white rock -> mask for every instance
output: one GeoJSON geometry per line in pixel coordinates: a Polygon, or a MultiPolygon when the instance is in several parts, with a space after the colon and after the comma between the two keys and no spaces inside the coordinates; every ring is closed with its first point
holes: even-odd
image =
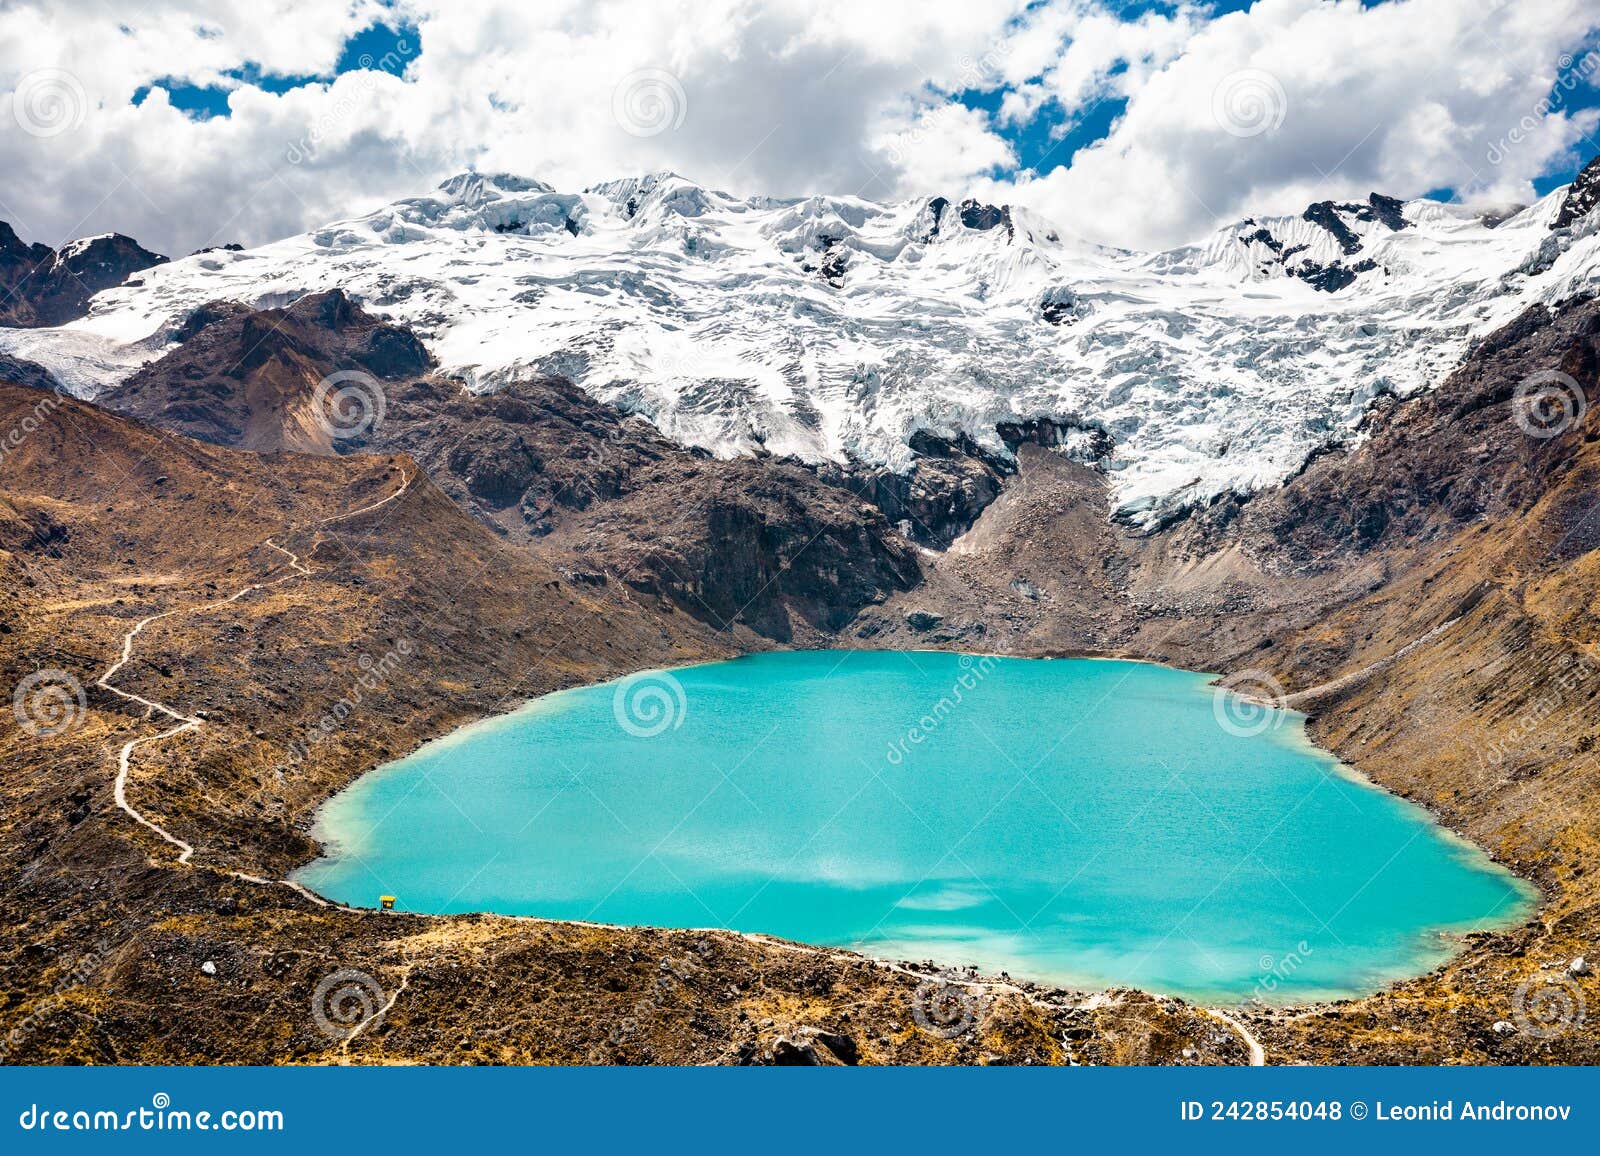
{"type": "Polygon", "coordinates": [[[208,976],[214,976],[217,972],[217,967],[213,961],[207,960],[201,966],[201,971],[208,976]]]}
{"type": "Polygon", "coordinates": [[[1501,1020],[1496,1022],[1492,1026],[1492,1031],[1498,1035],[1507,1035],[1514,1034],[1517,1030],[1515,1025],[1508,1021],[1501,1020]]]}
{"type": "Polygon", "coordinates": [[[1569,964],[1567,968],[1568,974],[1574,976],[1583,976],[1589,974],[1591,969],[1584,956],[1577,956],[1569,964]]]}

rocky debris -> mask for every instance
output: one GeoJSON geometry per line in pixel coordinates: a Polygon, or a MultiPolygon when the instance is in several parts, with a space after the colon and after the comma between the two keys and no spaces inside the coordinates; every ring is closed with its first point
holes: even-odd
{"type": "Polygon", "coordinates": [[[803,1026],[778,1036],[764,1052],[752,1052],[745,1061],[749,1063],[765,1063],[777,1066],[852,1066],[859,1062],[860,1050],[855,1041],[848,1036],[816,1027],[803,1026]]]}
{"type": "Polygon", "coordinates": [[[166,257],[148,251],[126,236],[114,233],[74,241],[55,251],[42,244],[24,244],[9,224],[0,221],[0,325],[23,327],[57,326],[86,315],[91,297],[98,292],[123,284],[135,273],[167,261],[166,257]]]}
{"type": "Polygon", "coordinates": [[[912,610],[903,615],[907,624],[913,631],[924,632],[934,629],[944,621],[944,615],[926,610],[912,610]]]}

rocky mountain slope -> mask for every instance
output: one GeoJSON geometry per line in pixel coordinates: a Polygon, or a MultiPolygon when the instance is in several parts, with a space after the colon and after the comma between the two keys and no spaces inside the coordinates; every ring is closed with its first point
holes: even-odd
{"type": "Polygon", "coordinates": [[[303,298],[288,309],[256,311],[218,302],[193,314],[190,335],[179,348],[145,367],[104,401],[112,407],[182,433],[242,449],[289,448],[312,453],[377,451],[410,453],[461,507],[513,543],[538,546],[536,553],[574,581],[669,604],[716,629],[746,629],[776,641],[811,641],[846,624],[858,610],[920,580],[916,551],[845,479],[825,479],[799,463],[747,458],[719,460],[671,441],[642,419],[630,418],[559,379],[535,378],[483,395],[431,372],[426,350],[406,329],[379,322],[334,291],[303,298]]]}
{"type": "Polygon", "coordinates": [[[1012,984],[941,978],[832,951],[721,932],[666,932],[471,916],[439,919],[328,907],[276,881],[310,853],[305,824],[318,802],[376,762],[529,695],[638,668],[727,655],[731,641],[682,614],[654,612],[617,590],[569,579],[462,513],[404,455],[251,453],[204,445],[38,390],[0,384],[0,427],[28,431],[0,463],[0,674],[10,686],[46,671],[23,702],[29,727],[0,730],[0,1037],[6,1062],[680,1062],[847,1064],[878,1062],[1245,1062],[1238,1035],[1196,1008],[1127,991],[1094,1000],[1012,984]],[[111,687],[192,713],[200,725],[159,739],[168,723],[101,684],[136,623],[165,612],[139,632],[111,687]],[[954,1033],[926,1020],[930,1000],[956,1000],[963,1019],[954,1033]],[[118,750],[140,739],[119,796],[118,750]],[[170,836],[134,820],[118,797],[170,836]],[[186,862],[168,837],[193,847],[186,862]]]}
{"type": "Polygon", "coordinates": [[[90,299],[101,291],[125,284],[132,275],[166,262],[167,258],[143,249],[134,240],[116,233],[76,240],[56,251],[43,244],[24,244],[9,224],[0,221],[0,325],[18,327],[58,326],[80,318],[88,311],[90,299]]]}
{"type": "MultiPolygon", "coordinates": [[[[1600,538],[1600,306],[1588,285],[1596,175],[1506,221],[1446,223],[1422,202],[1313,205],[1303,217],[1249,222],[1197,249],[1136,262],[1140,274],[1212,287],[1161,321],[1170,356],[1197,355],[1186,339],[1257,290],[1275,328],[1291,300],[1335,303],[1296,324],[1322,365],[1317,394],[1288,353],[1277,410],[1314,409],[1321,439],[1273,484],[1188,488],[1178,503],[1129,504],[1129,428],[1078,412],[969,409],[944,379],[947,422],[908,425],[903,454],[715,455],[589,375],[583,358],[563,378],[538,359],[472,380],[450,356],[453,314],[412,331],[396,309],[334,289],[197,301],[132,346],[105,336],[152,301],[186,301],[190,277],[105,293],[80,324],[3,334],[0,469],[0,677],[62,676],[74,725],[58,734],[0,734],[0,905],[16,934],[0,946],[0,1013],[27,1027],[17,1058],[499,1061],[1243,1061],[1238,1034],[1196,1008],[1131,992],[1093,998],[962,976],[955,998],[973,1001],[973,1029],[948,1037],[916,1019],[936,978],[835,953],[724,934],[669,933],[482,918],[435,920],[330,909],[273,882],[311,853],[306,818],[334,789],[387,757],[531,694],[642,668],[780,645],[943,647],[1019,654],[1112,653],[1173,661],[1310,712],[1318,740],[1541,885],[1546,904],[1525,927],[1474,938],[1441,970],[1362,1001],[1238,1014],[1276,1062],[1597,1062],[1600,1036],[1582,1017],[1544,1033],[1516,1020],[1531,999],[1600,1007],[1595,978],[1570,962],[1600,952],[1596,874],[1600,538]],[[116,804],[116,751],[163,726],[98,682],[139,620],[166,610],[112,685],[192,712],[204,725],[138,747],[126,793],[153,823],[193,846],[192,862],[116,804]],[[347,966],[398,997],[386,1021],[342,1048],[303,1014],[321,979],[347,966]],[[132,369],[93,406],[47,391],[33,351],[57,374],[132,369]],[[1388,389],[1405,308],[1423,318],[1400,355],[1452,358],[1423,388],[1388,389]],[[1519,270],[1478,279],[1472,269],[1517,252],[1519,270]],[[1363,401],[1330,422],[1326,390],[1363,401]]],[[[356,282],[400,251],[420,261],[419,300],[436,300],[426,255],[482,248],[482,277],[519,275],[499,245],[609,244],[638,227],[638,281],[598,281],[596,319],[631,293],[679,309],[655,290],[684,274],[651,247],[678,235],[687,261],[731,219],[768,223],[823,207],[726,203],[659,180],[574,197],[478,181],[399,211],[379,240],[331,244],[356,282]]],[[[989,249],[1030,243],[1025,213],[928,203],[928,234],[889,255],[837,241],[797,261],[805,299],[908,279],[945,242],[948,276],[966,277],[989,249]]],[[[1129,379],[1173,385],[1148,354],[1153,314],[1121,314],[1129,379]]],[[[1077,298],[1054,295],[1030,323],[1104,342],[1077,298]]],[[[584,343],[576,300],[518,339],[584,343]]],[[[1180,381],[1161,421],[1206,425],[1180,381]]],[[[569,289],[552,281],[518,307],[555,309],[569,289]]],[[[1278,372],[1234,321],[1249,372],[1278,372]]],[[[809,317],[783,277],[766,288],[809,317]]],[[[261,254],[204,255],[219,270],[261,254]]],[[[855,241],[893,220],[864,214],[855,241]]],[[[648,335],[664,312],[628,316],[648,335]]]]}

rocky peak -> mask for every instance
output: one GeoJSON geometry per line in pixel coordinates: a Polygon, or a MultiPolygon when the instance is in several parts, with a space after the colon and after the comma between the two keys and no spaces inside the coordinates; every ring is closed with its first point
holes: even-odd
{"type": "Polygon", "coordinates": [[[206,441],[252,449],[326,453],[357,448],[372,431],[335,429],[317,417],[318,383],[339,371],[357,375],[341,385],[381,395],[388,393],[390,383],[426,372],[432,364],[426,349],[410,330],[384,322],[363,311],[342,289],[303,296],[288,308],[256,311],[231,302],[212,302],[194,311],[166,334],[182,344],[135,374],[109,398],[110,408],[206,441]]]}
{"type": "Polygon", "coordinates": [[[1015,235],[1010,205],[997,206],[982,203],[970,198],[960,203],[959,210],[961,222],[966,228],[978,231],[985,231],[1004,226],[1009,240],[1015,235]]]}
{"type": "Polygon", "coordinates": [[[0,324],[24,327],[56,326],[86,315],[90,299],[97,293],[124,283],[133,274],[167,261],[166,257],[146,250],[130,237],[114,233],[72,241],[56,252],[44,244],[24,244],[8,224],[0,224],[0,324]]]}
{"type": "Polygon", "coordinates": [[[1337,203],[1330,200],[1314,203],[1303,212],[1304,219],[1325,229],[1332,235],[1346,255],[1351,255],[1363,249],[1361,239],[1346,220],[1381,223],[1392,231],[1400,231],[1409,226],[1403,215],[1403,201],[1372,191],[1366,203],[1337,203]]]}
{"type": "Polygon", "coordinates": [[[1595,156],[1580,172],[1569,187],[1558,213],[1551,225],[1552,229],[1564,228],[1584,217],[1600,203],[1600,156],[1595,156]]]}

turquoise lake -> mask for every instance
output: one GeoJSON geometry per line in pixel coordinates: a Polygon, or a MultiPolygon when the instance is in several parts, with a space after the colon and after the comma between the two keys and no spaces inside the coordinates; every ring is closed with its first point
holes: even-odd
{"type": "Polygon", "coordinates": [[[1301,715],[1263,711],[1243,727],[1203,674],[1117,661],[999,659],[924,652],[818,652],[766,654],[565,691],[460,731],[365,776],[324,806],[317,828],[326,853],[296,877],[324,896],[364,907],[391,893],[401,909],[436,913],[482,911],[651,926],[722,927],[850,948],[890,959],[924,959],[1072,986],[1132,985],[1194,999],[1277,1003],[1360,994],[1431,968],[1454,951],[1453,932],[1513,924],[1533,909],[1535,892],[1413,806],[1374,788],[1306,740],[1301,715]]]}

